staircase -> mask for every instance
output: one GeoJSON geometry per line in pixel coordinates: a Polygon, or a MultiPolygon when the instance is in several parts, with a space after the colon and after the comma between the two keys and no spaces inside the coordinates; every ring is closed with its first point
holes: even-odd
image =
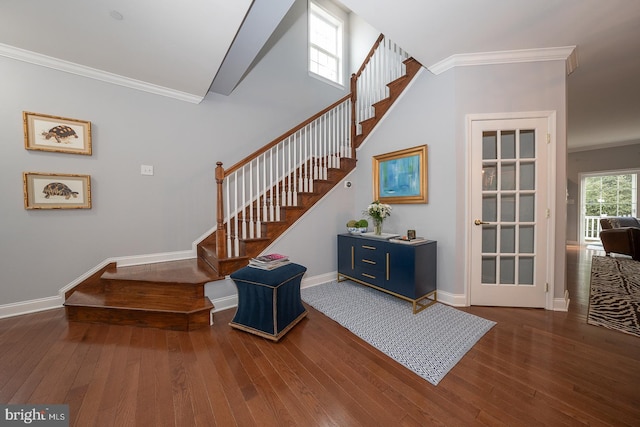
{"type": "Polygon", "coordinates": [[[219,280],[248,264],[249,259],[260,254],[356,167],[356,150],[420,70],[422,66],[381,34],[361,67],[351,78],[351,93],[281,136],[225,171],[220,161],[216,168],[217,202],[217,230],[197,244],[197,258],[137,266],[121,267],[111,264],[89,278],[67,293],[64,306],[69,320],[99,323],[120,324],[178,330],[190,330],[210,325],[213,304],[204,294],[204,284],[219,280]],[[381,75],[393,77],[391,82],[380,82],[381,75]],[[392,68],[380,74],[381,64],[392,68]]]}
{"type": "Polygon", "coordinates": [[[165,262],[136,266],[118,267],[113,263],[83,282],[66,295],[65,306],[67,318],[72,321],[140,326],[174,330],[188,331],[210,325],[213,305],[204,294],[204,284],[220,278],[202,259],[193,259],[165,262]]]}

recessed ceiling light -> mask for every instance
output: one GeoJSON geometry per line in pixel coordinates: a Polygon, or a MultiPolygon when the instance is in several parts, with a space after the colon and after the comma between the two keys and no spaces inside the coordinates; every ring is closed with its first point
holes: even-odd
{"type": "Polygon", "coordinates": [[[118,20],[118,21],[123,20],[123,15],[117,11],[116,10],[112,10],[110,13],[110,15],[113,19],[118,20]]]}

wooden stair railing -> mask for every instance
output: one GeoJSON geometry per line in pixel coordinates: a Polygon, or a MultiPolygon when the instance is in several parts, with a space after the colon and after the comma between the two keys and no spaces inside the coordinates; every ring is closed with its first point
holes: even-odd
{"type": "Polygon", "coordinates": [[[198,245],[198,255],[206,261],[221,275],[226,275],[247,264],[250,257],[256,256],[298,219],[315,203],[355,167],[356,150],[417,73],[421,65],[391,41],[380,34],[359,70],[351,76],[351,93],[232,166],[225,170],[221,161],[216,166],[217,209],[216,230],[198,245]]]}

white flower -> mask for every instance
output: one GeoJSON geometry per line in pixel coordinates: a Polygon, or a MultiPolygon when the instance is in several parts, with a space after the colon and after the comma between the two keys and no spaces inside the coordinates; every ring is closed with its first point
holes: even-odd
{"type": "Polygon", "coordinates": [[[370,204],[367,208],[363,213],[368,216],[375,220],[381,221],[391,215],[392,208],[390,205],[381,203],[377,200],[370,204]]]}

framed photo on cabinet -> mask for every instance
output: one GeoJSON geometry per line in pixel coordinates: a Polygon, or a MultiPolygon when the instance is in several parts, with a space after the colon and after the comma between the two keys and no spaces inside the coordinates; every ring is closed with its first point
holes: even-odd
{"type": "Polygon", "coordinates": [[[24,111],[23,115],[25,148],[29,150],[36,150],[88,155],[92,155],[91,127],[91,123],[87,121],[35,113],[24,111]]]}

